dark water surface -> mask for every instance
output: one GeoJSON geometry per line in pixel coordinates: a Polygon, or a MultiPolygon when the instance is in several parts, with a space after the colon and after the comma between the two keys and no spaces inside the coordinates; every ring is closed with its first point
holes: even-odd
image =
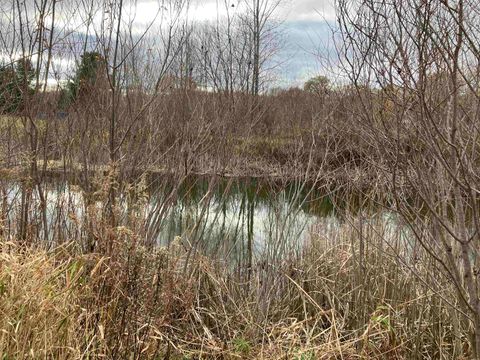
{"type": "MultiPolygon", "coordinates": [[[[309,239],[312,226],[322,222],[325,227],[334,227],[338,221],[331,198],[318,190],[314,185],[300,182],[277,183],[251,178],[226,179],[219,177],[193,176],[180,180],[165,176],[139,182],[135,186],[119,188],[120,225],[129,228],[134,218],[142,223],[144,241],[167,247],[175,239],[208,252],[221,252],[225,254],[252,252],[258,254],[268,252],[280,254],[288,249],[299,248],[309,239]]],[[[51,179],[43,185],[47,204],[48,240],[56,239],[61,231],[63,238],[78,238],[81,225],[84,220],[87,206],[94,207],[100,212],[105,205],[106,196],[102,195],[101,186],[96,186],[94,192],[87,193],[82,186],[60,180],[51,179]]],[[[4,199],[9,213],[7,227],[14,227],[14,218],[18,218],[24,189],[20,183],[3,183],[4,199]]],[[[36,189],[31,192],[32,206],[30,221],[42,225],[40,212],[36,213],[39,201],[36,189]]],[[[38,231],[40,236],[46,232],[38,231]]]]}

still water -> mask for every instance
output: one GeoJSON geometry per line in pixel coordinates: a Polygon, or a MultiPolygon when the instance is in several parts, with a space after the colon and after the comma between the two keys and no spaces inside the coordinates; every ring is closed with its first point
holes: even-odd
{"type": "MultiPolygon", "coordinates": [[[[171,178],[161,177],[141,182],[135,186],[119,189],[118,216],[120,224],[128,228],[141,226],[143,241],[166,247],[175,239],[207,252],[221,252],[225,254],[243,253],[248,250],[258,254],[271,252],[281,256],[282,252],[300,247],[310,238],[312,226],[322,223],[325,228],[334,227],[338,221],[331,198],[316,190],[314,186],[299,182],[277,184],[256,179],[228,179],[216,177],[190,177],[179,182],[171,178]]],[[[89,197],[82,186],[63,181],[49,180],[45,186],[47,232],[38,229],[39,236],[48,236],[47,242],[58,238],[75,239],[80,237],[87,208],[96,208],[99,213],[104,206],[100,185],[89,197]]],[[[16,182],[2,185],[5,211],[9,211],[5,226],[12,234],[15,230],[15,218],[18,218],[22,200],[22,186],[16,182]]],[[[32,205],[30,222],[42,227],[42,219],[37,191],[33,190],[31,195],[32,205]]]]}

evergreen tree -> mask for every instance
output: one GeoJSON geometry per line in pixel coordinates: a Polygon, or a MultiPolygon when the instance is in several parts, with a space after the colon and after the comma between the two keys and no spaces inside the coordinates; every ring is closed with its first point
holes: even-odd
{"type": "Polygon", "coordinates": [[[0,66],[0,113],[16,113],[22,111],[24,108],[26,98],[34,93],[34,89],[32,88],[32,84],[35,77],[35,71],[31,62],[29,59],[24,59],[17,62],[16,66],[11,64],[2,66],[0,66]]]}
{"type": "Polygon", "coordinates": [[[86,52],[81,57],[81,61],[74,76],[68,83],[66,87],[62,92],[60,103],[60,107],[64,109],[74,102],[80,100],[84,95],[89,93],[96,85],[103,61],[103,57],[97,52],[86,52]]]}

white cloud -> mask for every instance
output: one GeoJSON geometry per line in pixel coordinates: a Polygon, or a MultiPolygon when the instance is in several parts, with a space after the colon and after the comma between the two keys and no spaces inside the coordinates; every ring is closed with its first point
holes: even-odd
{"type": "MultiPolygon", "coordinates": [[[[281,28],[285,35],[285,46],[278,52],[278,63],[284,63],[281,77],[291,83],[301,82],[313,74],[319,73],[323,68],[318,65],[318,54],[324,56],[331,47],[329,43],[330,32],[326,22],[333,24],[335,19],[334,0],[284,0],[277,10],[275,18],[284,22],[281,28]]],[[[68,47],[83,42],[86,29],[87,9],[83,8],[92,2],[79,2],[71,0],[62,0],[58,5],[56,17],[55,46],[54,51],[57,56],[52,65],[51,71],[61,75],[71,72],[75,65],[73,57],[80,49],[68,47]],[[70,59],[63,59],[67,54],[70,59]]],[[[171,22],[173,17],[172,10],[162,6],[170,1],[156,0],[126,0],[123,15],[125,26],[132,21],[134,35],[142,34],[150,24],[155,22],[149,33],[153,39],[160,37],[159,31],[165,24],[171,22]]],[[[246,11],[245,2],[253,0],[191,0],[189,11],[183,11],[182,16],[196,22],[214,21],[218,18],[223,20],[227,14],[233,15],[246,11]]],[[[102,26],[102,19],[109,16],[104,10],[100,2],[94,2],[93,25],[89,30],[89,36],[93,37],[105,30],[102,26]]],[[[0,51],[0,62],[5,62],[9,60],[5,54],[0,51]]],[[[186,0],[171,0],[178,3],[186,0]]],[[[2,31],[6,32],[4,25],[2,31]]],[[[14,53],[14,58],[19,56],[14,53]]],[[[47,19],[47,25],[51,19],[47,19]]]]}
{"type": "MultiPolygon", "coordinates": [[[[331,21],[335,20],[334,0],[283,0],[278,8],[278,12],[277,16],[280,20],[293,21],[331,21]]],[[[238,9],[244,10],[244,0],[194,0],[192,4],[192,9],[191,14],[200,20],[215,19],[217,15],[217,5],[221,15],[226,15],[225,2],[230,11],[238,11],[238,9]]]]}
{"type": "Polygon", "coordinates": [[[281,15],[283,15],[287,21],[335,21],[335,12],[333,2],[335,0],[291,0],[291,2],[287,3],[281,8],[282,12],[281,15]]]}

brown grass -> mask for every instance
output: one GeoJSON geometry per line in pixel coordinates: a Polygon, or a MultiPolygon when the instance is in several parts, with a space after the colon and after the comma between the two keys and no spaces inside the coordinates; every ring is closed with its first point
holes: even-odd
{"type": "MultiPolygon", "coordinates": [[[[0,255],[0,351],[4,359],[48,358],[63,359],[103,358],[112,359],[345,359],[406,359],[450,356],[459,350],[452,331],[458,315],[449,306],[417,279],[386,251],[371,247],[364,263],[364,271],[360,271],[349,241],[356,236],[353,228],[345,225],[338,229],[340,235],[333,241],[313,235],[311,243],[301,256],[288,256],[277,265],[256,267],[250,284],[235,271],[229,271],[224,263],[198,255],[185,266],[187,251],[177,240],[169,249],[161,248],[153,250],[132,245],[131,233],[125,229],[118,229],[112,258],[94,254],[82,255],[71,245],[59,247],[51,251],[23,247],[9,243],[2,243],[0,255]]],[[[380,230],[378,226],[369,233],[371,244],[379,244],[374,234],[380,230]]],[[[449,287],[440,290],[441,295],[452,300],[449,287]]]]}

